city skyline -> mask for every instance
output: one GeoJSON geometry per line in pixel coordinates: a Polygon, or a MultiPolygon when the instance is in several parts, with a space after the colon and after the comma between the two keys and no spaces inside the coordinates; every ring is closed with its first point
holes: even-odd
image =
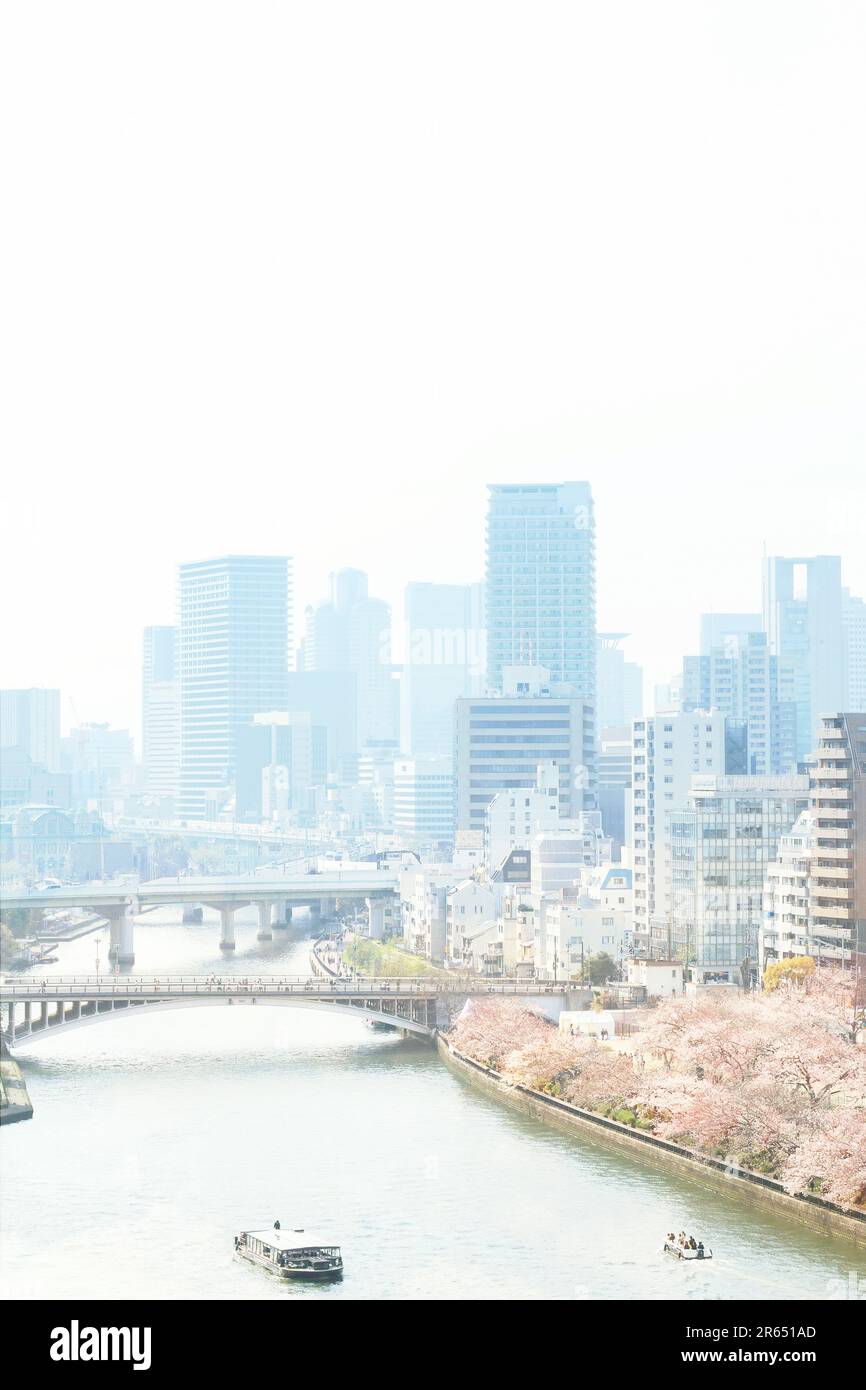
{"type": "Polygon", "coordinates": [[[548,25],[527,26],[509,9],[482,2],[460,17],[406,18],[409,66],[389,60],[389,9],[341,13],[347,45],[335,54],[325,14],[308,15],[299,46],[288,13],[241,32],[222,13],[206,15],[215,64],[199,75],[206,132],[189,128],[187,70],[199,68],[202,15],[171,16],[171,46],[135,30],[121,81],[109,81],[112,121],[79,94],[103,89],[98,10],[78,19],[53,6],[59,48],[33,73],[27,64],[7,70],[4,97],[29,134],[25,152],[9,152],[8,200],[28,214],[6,224],[5,356],[3,593],[14,593],[26,574],[28,603],[5,605],[2,685],[60,686],[85,716],[137,728],[139,631],[174,620],[175,564],[234,552],[294,555],[298,612],[325,595],[329,570],[354,565],[396,612],[406,581],[473,583],[482,576],[487,483],[585,477],[596,501],[599,630],[631,632],[627,658],[644,666],[649,686],[667,680],[682,650],[696,650],[698,614],[760,607],[761,554],[842,554],[846,586],[866,595],[863,366],[865,197],[858,179],[863,11],[784,4],[701,6],[674,0],[661,7],[557,7],[548,25]],[[237,72],[231,114],[223,109],[220,62],[237,72]],[[47,230],[58,225],[54,188],[63,190],[63,239],[48,254],[47,230]]]}
{"type": "MultiPolygon", "coordinates": [[[[302,635],[305,608],[325,600],[331,573],[346,567],[338,558],[314,581],[312,565],[303,570],[300,556],[310,553],[308,538],[299,548],[285,543],[283,550],[255,547],[249,551],[230,545],[220,553],[213,549],[154,565],[152,575],[168,582],[149,585],[140,595],[143,619],[141,626],[117,631],[109,651],[99,643],[94,667],[87,665],[83,651],[78,660],[66,656],[52,660],[44,642],[32,642],[19,646],[16,660],[7,622],[3,645],[3,688],[61,688],[61,726],[64,734],[81,722],[103,722],[132,730],[139,754],[141,742],[141,639],[145,628],[177,624],[177,576],[180,565],[216,559],[221,555],[286,555],[293,563],[295,624],[293,658],[302,635]],[[149,595],[164,591],[160,612],[149,595]]],[[[738,554],[742,563],[728,572],[706,567],[712,577],[713,604],[705,605],[702,597],[681,602],[682,625],[671,623],[656,645],[637,625],[623,624],[625,657],[644,668],[644,706],[651,706],[654,687],[678,675],[684,654],[699,648],[701,619],[707,614],[760,613],[762,573],[767,556],[840,554],[843,586],[855,597],[866,594],[866,551],[853,545],[835,551],[805,544],[785,550],[760,547],[753,555],[750,570],[742,539],[736,544],[720,541],[738,554]]],[[[394,588],[386,592],[374,578],[384,570],[381,560],[370,568],[357,566],[370,575],[370,590],[392,606],[393,659],[400,664],[405,631],[404,598],[407,583],[477,584],[484,576],[484,528],[489,484],[475,489],[479,496],[476,572],[460,578],[456,568],[449,579],[396,574],[391,561],[394,588]]],[[[605,581],[612,565],[592,478],[587,478],[593,489],[596,517],[597,632],[614,627],[606,622],[605,581]]],[[[633,609],[647,611],[646,591],[659,592],[649,581],[635,584],[633,609]]],[[[461,568],[468,571],[471,561],[468,550],[459,551],[461,568]]],[[[806,538],[808,522],[789,534],[806,538]]],[[[30,624],[30,636],[40,631],[38,624],[30,624]]],[[[866,516],[866,487],[862,504],[866,516]]],[[[696,586],[704,575],[695,575],[696,586]]],[[[673,577],[670,585],[681,587],[673,577]]]]}

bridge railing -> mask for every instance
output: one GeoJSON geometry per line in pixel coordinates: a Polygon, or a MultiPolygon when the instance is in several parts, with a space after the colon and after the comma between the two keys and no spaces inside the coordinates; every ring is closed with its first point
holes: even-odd
{"type": "Polygon", "coordinates": [[[372,997],[382,993],[404,995],[435,994],[521,996],[565,994],[570,986],[564,983],[509,980],[485,981],[450,980],[439,977],[382,977],[361,981],[343,978],[326,980],[307,976],[136,976],[81,976],[34,978],[26,977],[0,983],[0,998],[6,1002],[39,998],[125,997],[147,995],[220,994],[333,993],[361,997],[372,997]]]}

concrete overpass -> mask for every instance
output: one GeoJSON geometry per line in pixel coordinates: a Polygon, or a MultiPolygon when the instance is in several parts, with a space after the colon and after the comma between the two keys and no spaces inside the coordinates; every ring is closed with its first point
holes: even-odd
{"type": "Polygon", "coordinates": [[[284,976],[263,977],[169,976],[151,977],[74,976],[64,977],[0,979],[0,1004],[3,1016],[3,1038],[15,1049],[75,1028],[178,1008],[271,1006],[314,1009],[387,1023],[403,1031],[432,1038],[437,1028],[446,1026],[468,998],[511,997],[555,1020],[561,1011],[578,1001],[573,984],[510,980],[476,981],[428,977],[355,980],[326,980],[316,977],[284,976]]]}
{"type": "Polygon", "coordinates": [[[188,876],[137,883],[121,883],[68,885],[46,890],[1,890],[0,908],[24,907],[33,909],[83,908],[108,918],[111,934],[110,956],[126,966],[134,963],[134,917],[145,908],[156,906],[201,905],[219,910],[221,920],[220,947],[224,950],[235,949],[234,914],[240,908],[256,904],[259,914],[259,940],[271,939],[273,928],[288,925],[293,906],[309,906],[317,916],[333,916],[338,902],[377,901],[394,896],[398,887],[398,874],[394,862],[358,863],[325,860],[318,866],[271,875],[219,876],[188,876]]]}

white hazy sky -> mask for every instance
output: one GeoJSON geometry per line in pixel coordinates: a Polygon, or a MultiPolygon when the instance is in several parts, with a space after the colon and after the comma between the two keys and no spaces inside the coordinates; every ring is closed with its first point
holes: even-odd
{"type": "Polygon", "coordinates": [[[696,642],[700,611],[760,607],[760,553],[842,553],[846,583],[866,595],[866,180],[866,9],[860,0],[494,0],[118,2],[44,1],[3,7],[0,53],[2,348],[2,685],[60,685],[66,724],[78,718],[137,724],[141,626],[172,620],[176,562],[229,551],[294,554],[301,604],[322,595],[329,569],[346,564],[367,568],[375,591],[397,603],[406,580],[472,580],[481,573],[487,481],[590,479],[597,500],[599,627],[632,632],[628,652],[664,681],[696,642]]]}

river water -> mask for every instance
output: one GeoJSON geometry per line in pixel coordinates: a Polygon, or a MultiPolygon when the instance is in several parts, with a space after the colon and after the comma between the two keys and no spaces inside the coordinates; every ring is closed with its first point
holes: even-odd
{"type": "MultiPolygon", "coordinates": [[[[443,1066],[433,1048],[324,1013],[266,1008],[203,1008],[122,1018],[52,1037],[18,1053],[36,1112],[32,1121],[3,1128],[0,1140],[0,1292],[8,1298],[427,1299],[724,1299],[839,1298],[866,1289],[866,1252],[747,1205],[733,1192],[724,1196],[595,1141],[559,1134],[480,1095],[443,1066]],[[288,1284],[233,1256],[233,1234],[270,1223],[325,1232],[344,1249],[345,1276],[340,1284],[311,1286],[288,1284]],[[715,1250],[712,1263],[683,1265],[660,1252],[668,1229],[693,1231],[715,1250]]],[[[161,910],[138,919],[135,973],[308,973],[309,944],[295,932],[258,944],[255,912],[238,913],[235,957],[223,959],[213,914],[200,926],[182,926],[179,911],[161,910]]],[[[107,933],[60,946],[60,960],[43,973],[83,973],[106,968],[107,933]]]]}

